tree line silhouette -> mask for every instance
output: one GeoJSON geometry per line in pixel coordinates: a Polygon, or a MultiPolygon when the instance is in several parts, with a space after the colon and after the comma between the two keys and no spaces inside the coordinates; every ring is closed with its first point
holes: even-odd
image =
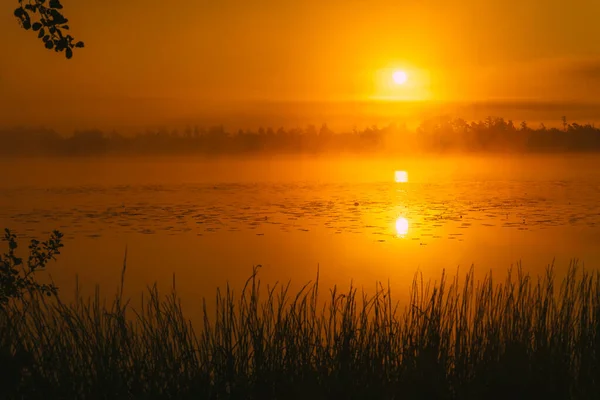
{"type": "Polygon", "coordinates": [[[192,154],[212,155],[266,153],[294,154],[305,153],[369,153],[386,152],[399,153],[415,151],[436,152],[583,152],[600,151],[600,129],[590,124],[567,123],[564,117],[562,128],[548,128],[541,124],[533,129],[525,121],[516,126],[512,121],[494,117],[489,117],[482,121],[468,122],[460,118],[439,117],[425,120],[415,129],[411,130],[404,124],[391,124],[382,128],[373,126],[360,130],[354,129],[349,132],[335,133],[324,124],[319,128],[311,124],[304,128],[280,129],[266,128],[228,132],[222,125],[206,128],[195,126],[181,130],[155,129],[133,135],[125,135],[114,131],[107,133],[97,129],[78,131],[69,136],[63,136],[54,130],[45,128],[21,128],[0,130],[0,154],[7,156],[28,155],[99,155],[108,154],[125,155],[192,154]]]}

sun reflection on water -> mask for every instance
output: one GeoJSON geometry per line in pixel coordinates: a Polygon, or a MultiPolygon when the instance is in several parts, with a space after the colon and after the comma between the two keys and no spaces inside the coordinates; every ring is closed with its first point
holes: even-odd
{"type": "Polygon", "coordinates": [[[403,183],[408,182],[408,175],[406,171],[398,170],[399,171],[395,171],[395,182],[399,183],[403,183]]]}
{"type": "Polygon", "coordinates": [[[395,224],[396,228],[397,236],[401,238],[405,237],[408,233],[409,227],[409,223],[407,219],[403,217],[398,217],[395,224]]]}

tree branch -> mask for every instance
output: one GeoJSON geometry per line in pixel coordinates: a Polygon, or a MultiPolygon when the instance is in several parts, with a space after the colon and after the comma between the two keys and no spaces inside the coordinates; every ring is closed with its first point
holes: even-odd
{"type": "Polygon", "coordinates": [[[73,58],[73,48],[84,48],[84,43],[80,41],[75,42],[72,36],[63,32],[69,30],[68,20],[60,11],[63,7],[59,0],[18,0],[19,7],[15,9],[14,14],[19,21],[24,30],[33,30],[42,41],[47,49],[59,52],[64,52],[67,59],[73,58]],[[37,17],[36,21],[32,23],[32,17],[37,17]]]}

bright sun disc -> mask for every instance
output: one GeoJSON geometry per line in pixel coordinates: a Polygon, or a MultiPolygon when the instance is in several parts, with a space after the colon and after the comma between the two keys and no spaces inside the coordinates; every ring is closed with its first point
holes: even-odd
{"type": "Polygon", "coordinates": [[[399,237],[403,237],[407,235],[408,233],[409,227],[409,223],[407,219],[403,217],[399,217],[396,221],[396,230],[397,234],[399,237]]]}
{"type": "Polygon", "coordinates": [[[403,71],[397,71],[393,73],[393,79],[396,84],[400,85],[404,84],[407,80],[407,74],[403,71]]]}
{"type": "Polygon", "coordinates": [[[395,171],[395,182],[399,183],[403,183],[408,182],[408,175],[406,171],[395,171]]]}

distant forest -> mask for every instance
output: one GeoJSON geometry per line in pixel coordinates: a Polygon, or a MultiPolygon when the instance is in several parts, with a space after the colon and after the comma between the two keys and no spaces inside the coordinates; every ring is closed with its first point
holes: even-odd
{"type": "Polygon", "coordinates": [[[117,132],[103,132],[99,130],[76,131],[72,136],[64,136],[51,129],[40,129],[24,128],[0,130],[0,154],[4,156],[29,156],[150,155],[169,154],[228,155],[262,153],[278,154],[355,153],[403,153],[413,151],[440,153],[465,152],[589,152],[600,151],[600,129],[588,124],[568,123],[563,116],[563,128],[547,128],[542,124],[533,129],[525,122],[515,124],[502,118],[489,117],[482,121],[467,122],[461,118],[430,118],[411,131],[404,125],[393,124],[382,128],[375,126],[349,132],[335,133],[325,125],[318,127],[310,125],[303,129],[261,128],[255,131],[247,130],[229,132],[222,126],[206,128],[198,127],[189,127],[181,131],[164,129],[151,130],[133,135],[124,135],[117,132]]]}

